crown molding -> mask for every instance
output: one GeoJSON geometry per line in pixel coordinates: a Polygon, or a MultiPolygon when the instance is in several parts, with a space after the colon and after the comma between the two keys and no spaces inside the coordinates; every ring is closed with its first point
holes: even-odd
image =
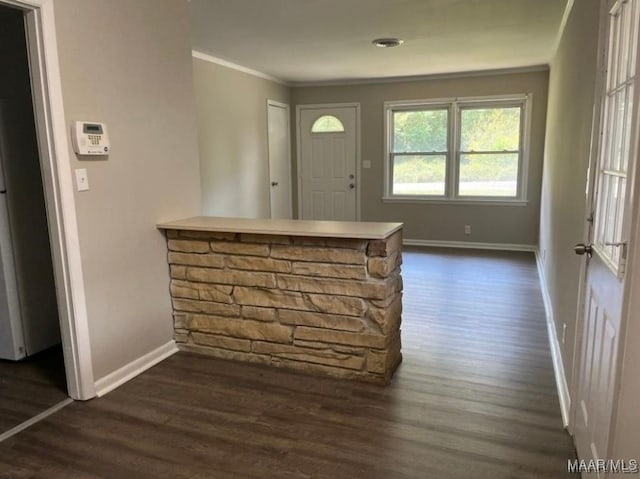
{"type": "MultiPolygon", "coordinates": [[[[537,72],[549,70],[549,64],[541,64],[521,67],[473,71],[431,74],[395,77],[384,77],[360,79],[326,80],[328,81],[293,81],[289,82],[273,76],[196,50],[192,50],[192,57],[222,66],[254,76],[292,88],[311,87],[339,86],[360,85],[394,83],[398,83],[461,78],[516,74],[537,72]]],[[[570,4],[574,1],[570,0],[570,4]]]]}
{"type": "Polygon", "coordinates": [[[396,83],[424,81],[446,79],[452,79],[461,78],[516,74],[549,71],[549,64],[539,64],[530,66],[499,69],[459,72],[431,74],[409,76],[362,79],[331,80],[315,82],[311,81],[295,82],[290,82],[288,86],[295,87],[311,87],[334,86],[363,85],[373,84],[396,83]]]}
{"type": "Polygon", "coordinates": [[[559,28],[552,50],[551,61],[555,58],[560,44],[570,15],[574,4],[574,0],[568,0],[563,14],[559,28]]]}
{"type": "Polygon", "coordinates": [[[252,69],[243,66],[232,62],[230,62],[196,50],[192,50],[192,57],[222,66],[273,82],[287,86],[291,86],[290,84],[283,80],[265,73],[252,69]]]}

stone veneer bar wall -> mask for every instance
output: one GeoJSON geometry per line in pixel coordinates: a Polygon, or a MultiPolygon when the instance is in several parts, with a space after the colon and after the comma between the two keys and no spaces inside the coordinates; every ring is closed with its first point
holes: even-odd
{"type": "Polygon", "coordinates": [[[401,230],[383,240],[372,240],[245,234],[175,230],[167,229],[167,234],[176,343],[181,350],[193,351],[227,359],[256,362],[334,376],[387,384],[401,359],[400,327],[402,306],[401,249],[401,230]]]}

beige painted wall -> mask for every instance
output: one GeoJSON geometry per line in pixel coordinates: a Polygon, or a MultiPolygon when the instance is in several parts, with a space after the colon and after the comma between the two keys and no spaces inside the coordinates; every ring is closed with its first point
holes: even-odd
{"type": "Polygon", "coordinates": [[[585,222],[585,191],[590,148],[596,69],[599,5],[598,0],[581,0],[575,2],[557,52],[551,64],[549,88],[549,100],[541,209],[540,251],[544,261],[544,271],[552,305],[557,335],[562,343],[563,324],[567,324],[565,344],[560,344],[567,381],[571,385],[579,282],[582,258],[573,254],[573,245],[582,241],[585,222]]]}
{"type": "MultiPolygon", "coordinates": [[[[338,86],[300,87],[292,89],[292,116],[297,105],[356,102],[361,104],[362,160],[371,160],[372,168],[361,170],[361,216],[363,221],[402,221],[405,225],[405,238],[411,239],[499,243],[535,245],[538,237],[539,203],[547,96],[548,71],[525,73],[436,79],[419,81],[338,86]],[[458,96],[476,96],[510,94],[533,93],[532,122],[528,187],[528,205],[524,207],[506,206],[444,205],[383,203],[384,120],[383,105],[385,101],[439,98],[458,96]],[[472,236],[464,235],[464,225],[472,225],[472,236]]],[[[295,135],[293,135],[293,160],[295,169],[296,156],[295,135]]]]}
{"type": "Polygon", "coordinates": [[[107,122],[113,149],[107,161],[77,161],[72,151],[72,168],[87,168],[90,191],[75,194],[95,380],[99,379],[171,340],[172,326],[165,239],[155,227],[157,222],[200,214],[199,172],[190,42],[188,1],[180,0],[56,0],[54,4],[66,120],[94,120],[107,122]]]}
{"type": "Polygon", "coordinates": [[[267,99],[289,103],[289,87],[207,61],[193,58],[193,68],[197,110],[203,214],[214,216],[269,217],[269,176],[267,130],[267,99]]]}

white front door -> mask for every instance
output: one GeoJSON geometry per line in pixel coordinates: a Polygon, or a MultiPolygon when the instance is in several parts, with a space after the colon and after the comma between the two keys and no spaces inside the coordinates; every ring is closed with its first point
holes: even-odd
{"type": "Polygon", "coordinates": [[[300,218],[314,220],[357,221],[357,160],[357,110],[355,106],[348,107],[327,107],[301,108],[299,120],[299,146],[300,156],[298,164],[300,187],[300,218]]]}
{"type": "Polygon", "coordinates": [[[270,218],[275,219],[292,219],[291,181],[291,171],[289,105],[283,104],[269,100],[267,109],[269,164],[270,218]]]}
{"type": "Polygon", "coordinates": [[[637,84],[637,50],[640,9],[639,0],[618,0],[609,2],[610,10],[604,35],[606,47],[606,79],[602,80],[600,136],[596,161],[592,164],[595,170],[591,184],[595,191],[591,194],[593,226],[589,228],[589,239],[586,250],[594,255],[587,262],[582,292],[584,301],[575,388],[573,395],[574,433],[579,459],[608,459],[612,412],[616,395],[615,382],[618,363],[618,347],[620,343],[626,255],[630,231],[631,176],[634,170],[638,139],[637,132],[638,101],[637,84]]]}

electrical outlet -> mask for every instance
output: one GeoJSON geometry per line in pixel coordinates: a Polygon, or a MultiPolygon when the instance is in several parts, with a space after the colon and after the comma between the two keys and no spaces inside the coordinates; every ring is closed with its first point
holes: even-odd
{"type": "Polygon", "coordinates": [[[563,323],[562,338],[562,343],[564,346],[566,339],[566,334],[567,324],[565,323],[563,323]]]}
{"type": "Polygon", "coordinates": [[[465,235],[471,235],[471,225],[465,225],[464,227],[464,231],[465,235]]]}

